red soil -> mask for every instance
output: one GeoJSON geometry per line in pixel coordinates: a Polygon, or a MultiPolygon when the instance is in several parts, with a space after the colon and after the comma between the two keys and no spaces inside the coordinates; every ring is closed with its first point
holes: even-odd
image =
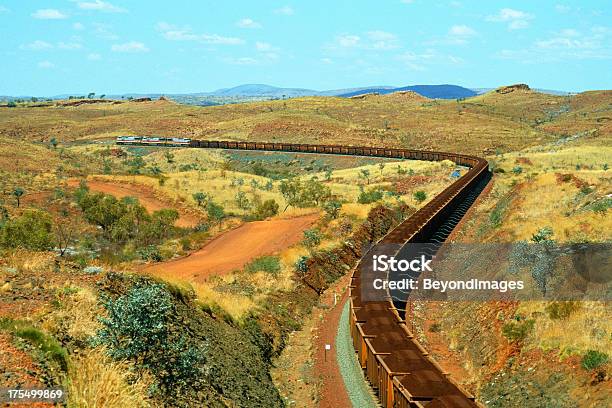
{"type": "Polygon", "coordinates": [[[264,255],[272,254],[298,243],[303,237],[303,232],[311,226],[318,218],[317,213],[290,219],[276,219],[246,223],[235,229],[220,235],[211,241],[201,249],[186,257],[146,267],[142,271],[154,274],[173,275],[174,277],[196,282],[204,282],[208,276],[225,274],[243,267],[251,260],[264,255]]]}

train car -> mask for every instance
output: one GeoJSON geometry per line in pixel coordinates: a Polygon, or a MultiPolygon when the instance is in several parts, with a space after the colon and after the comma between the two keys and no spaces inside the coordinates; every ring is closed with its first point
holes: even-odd
{"type": "Polygon", "coordinates": [[[228,141],[227,144],[227,148],[232,149],[236,149],[238,147],[238,143],[234,141],[228,141]]]}
{"type": "Polygon", "coordinates": [[[121,145],[129,145],[134,144],[134,145],[138,144],[142,141],[142,137],[134,136],[118,136],[116,139],[116,144],[121,145]]]}
{"type": "Polygon", "coordinates": [[[166,145],[170,146],[179,147],[186,147],[191,145],[191,139],[187,138],[178,138],[174,137],[174,138],[165,139],[166,145]]]}
{"type": "Polygon", "coordinates": [[[165,142],[163,138],[157,137],[143,137],[141,141],[142,146],[143,145],[156,146],[163,146],[165,142]]]}

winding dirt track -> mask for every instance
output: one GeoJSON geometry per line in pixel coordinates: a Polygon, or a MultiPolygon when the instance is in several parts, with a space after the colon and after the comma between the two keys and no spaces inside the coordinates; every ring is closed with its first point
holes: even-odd
{"type": "MultiPolygon", "coordinates": [[[[128,196],[137,198],[141,204],[150,212],[156,211],[166,208],[175,208],[179,213],[179,218],[176,223],[177,226],[187,228],[197,226],[200,220],[197,216],[190,214],[179,208],[177,208],[175,203],[163,201],[155,196],[152,191],[143,186],[138,186],[131,184],[122,184],[97,180],[88,180],[87,184],[91,191],[100,192],[114,196],[118,198],[122,198],[128,196]]],[[[80,180],[68,180],[68,186],[73,187],[78,187],[80,180]]]]}
{"type": "Polygon", "coordinates": [[[317,213],[289,219],[278,219],[245,223],[241,226],[228,232],[222,234],[211,241],[201,249],[186,257],[146,267],[142,271],[149,273],[180,278],[193,282],[203,282],[208,276],[225,274],[243,267],[250,261],[260,256],[272,254],[298,243],[303,237],[303,232],[311,226],[318,218],[317,213]]]}

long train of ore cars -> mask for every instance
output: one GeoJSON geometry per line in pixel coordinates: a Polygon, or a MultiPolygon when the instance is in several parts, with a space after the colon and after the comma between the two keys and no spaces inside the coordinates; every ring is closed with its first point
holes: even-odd
{"type": "MultiPolygon", "coordinates": [[[[473,396],[463,389],[438,364],[421,345],[405,323],[405,312],[396,306],[391,299],[384,301],[362,301],[361,292],[363,285],[371,287],[373,276],[362,275],[361,263],[353,269],[350,290],[350,331],[358,361],[384,408],[408,408],[479,407],[473,396]]],[[[295,144],[232,141],[186,140],[189,147],[335,154],[437,161],[450,160],[459,165],[471,168],[464,176],[459,178],[419,210],[388,233],[379,243],[403,244],[425,242],[467,195],[490,177],[487,160],[473,156],[441,152],[359,146],[295,144]]],[[[137,140],[122,140],[122,144],[157,145],[147,138],[137,140]]],[[[163,139],[165,143],[175,139],[163,139]]]]}

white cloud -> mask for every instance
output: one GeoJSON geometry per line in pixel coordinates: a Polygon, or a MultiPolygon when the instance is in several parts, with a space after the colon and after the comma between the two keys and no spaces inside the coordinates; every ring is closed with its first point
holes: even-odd
{"type": "Polygon", "coordinates": [[[576,31],[578,30],[573,29],[569,28],[571,29],[565,29],[561,30],[560,34],[563,36],[568,37],[576,37],[580,36],[580,32],[576,31]]]}
{"type": "Polygon", "coordinates": [[[7,8],[7,7],[0,5],[0,13],[7,13],[11,11],[7,8]]]}
{"type": "Polygon", "coordinates": [[[95,0],[92,2],[77,2],[77,6],[81,9],[86,10],[91,10],[98,11],[120,13],[128,11],[123,8],[119,7],[107,2],[100,0],[95,0]]]}
{"type": "Polygon", "coordinates": [[[476,31],[470,27],[465,25],[453,25],[449,30],[449,35],[459,37],[470,37],[475,35],[476,31]]]}
{"type": "Polygon", "coordinates": [[[77,50],[83,47],[81,43],[73,41],[74,42],[59,42],[54,45],[45,41],[37,40],[27,44],[22,44],[19,48],[23,50],[36,51],[41,51],[54,49],[69,50],[77,50]]]}
{"type": "Polygon", "coordinates": [[[526,28],[529,24],[529,20],[533,19],[535,17],[533,15],[522,11],[509,8],[503,8],[495,15],[491,15],[487,17],[487,21],[498,22],[502,22],[507,23],[507,26],[510,30],[526,28]]]}
{"type": "Polygon", "coordinates": [[[38,67],[44,69],[50,69],[55,67],[55,65],[49,61],[45,60],[38,63],[38,67]]]}
{"type": "Polygon", "coordinates": [[[56,45],[59,49],[68,50],[77,50],[82,48],[82,44],[74,42],[70,43],[60,42],[56,45]]]}
{"type": "Polygon", "coordinates": [[[78,30],[82,30],[86,27],[82,24],[83,23],[77,22],[72,25],[73,29],[78,30]]]}
{"type": "Polygon", "coordinates": [[[239,27],[242,28],[257,29],[262,27],[261,24],[249,18],[244,18],[240,20],[235,24],[239,27]]]}
{"type": "Polygon", "coordinates": [[[332,50],[337,49],[351,49],[351,48],[367,50],[387,50],[394,49],[399,47],[397,36],[391,33],[379,30],[372,31],[369,31],[361,35],[351,34],[344,34],[336,36],[332,44],[328,44],[325,48],[332,50]]]}
{"type": "Polygon", "coordinates": [[[558,4],[555,6],[555,10],[560,13],[568,13],[571,9],[572,8],[566,5],[558,4]]]}
{"type": "Polygon", "coordinates": [[[38,19],[52,20],[53,19],[63,19],[67,18],[67,15],[63,13],[56,9],[40,9],[35,12],[31,14],[32,17],[38,19]]]}
{"type": "Polygon", "coordinates": [[[275,15],[276,14],[285,15],[294,15],[295,13],[294,9],[291,7],[287,5],[282,7],[281,7],[274,10],[275,15]]]}
{"type": "Polygon", "coordinates": [[[96,61],[101,60],[101,55],[97,53],[91,53],[87,55],[87,59],[92,61],[96,61]]]}
{"type": "Polygon", "coordinates": [[[215,34],[199,34],[193,33],[189,27],[180,28],[164,22],[157,23],[157,30],[162,32],[162,35],[165,39],[173,41],[193,41],[211,44],[230,45],[237,45],[245,43],[244,39],[233,37],[226,37],[215,34]]]}
{"type": "Polygon", "coordinates": [[[249,57],[241,57],[239,58],[226,58],[224,59],[226,63],[233,65],[256,65],[260,62],[257,59],[249,57]]]}
{"type": "Polygon", "coordinates": [[[143,43],[134,41],[121,44],[116,44],[112,45],[111,49],[113,52],[134,53],[148,52],[149,50],[143,43]]]}
{"type": "Polygon", "coordinates": [[[411,4],[415,1],[413,0],[401,0],[401,3],[407,4],[411,4]]]}
{"type": "Polygon", "coordinates": [[[391,33],[379,30],[374,30],[366,33],[367,38],[371,41],[365,46],[368,48],[380,50],[386,50],[391,49],[398,48],[397,40],[397,36],[391,33]]]}
{"type": "Polygon", "coordinates": [[[48,50],[54,48],[53,45],[45,41],[40,40],[36,40],[32,42],[27,44],[22,44],[19,49],[26,50],[35,51],[48,50]]]}
{"type": "Polygon", "coordinates": [[[112,27],[110,25],[101,23],[93,23],[94,33],[97,37],[108,40],[118,40],[119,36],[112,31],[112,27]]]}
{"type": "Polygon", "coordinates": [[[255,46],[258,51],[272,51],[277,50],[277,48],[272,46],[271,44],[264,42],[256,42],[255,46]]]}
{"type": "Polygon", "coordinates": [[[260,57],[264,59],[264,61],[273,61],[279,58],[278,52],[279,48],[265,42],[256,42],[255,45],[256,50],[260,53],[260,57]]]}
{"type": "Polygon", "coordinates": [[[427,42],[427,44],[432,45],[442,44],[459,45],[463,45],[468,43],[469,39],[477,35],[476,31],[470,27],[466,25],[453,25],[449,30],[447,36],[441,39],[435,39],[431,41],[427,42]]]}
{"type": "Polygon", "coordinates": [[[574,29],[564,29],[548,38],[535,41],[531,46],[515,50],[511,49],[504,49],[496,53],[495,57],[502,59],[513,60],[528,64],[535,64],[544,62],[553,63],[557,63],[567,60],[585,60],[589,59],[598,60],[608,60],[612,59],[612,46],[608,34],[608,30],[602,30],[597,27],[593,27],[588,34],[584,34],[574,29]]]}
{"type": "Polygon", "coordinates": [[[341,47],[349,48],[358,46],[361,40],[359,36],[355,35],[351,35],[347,34],[348,35],[341,35],[336,37],[336,43],[341,47]]]}
{"type": "Polygon", "coordinates": [[[333,64],[333,60],[329,58],[322,58],[321,61],[322,63],[326,64],[330,65],[328,64],[333,64]]]}

